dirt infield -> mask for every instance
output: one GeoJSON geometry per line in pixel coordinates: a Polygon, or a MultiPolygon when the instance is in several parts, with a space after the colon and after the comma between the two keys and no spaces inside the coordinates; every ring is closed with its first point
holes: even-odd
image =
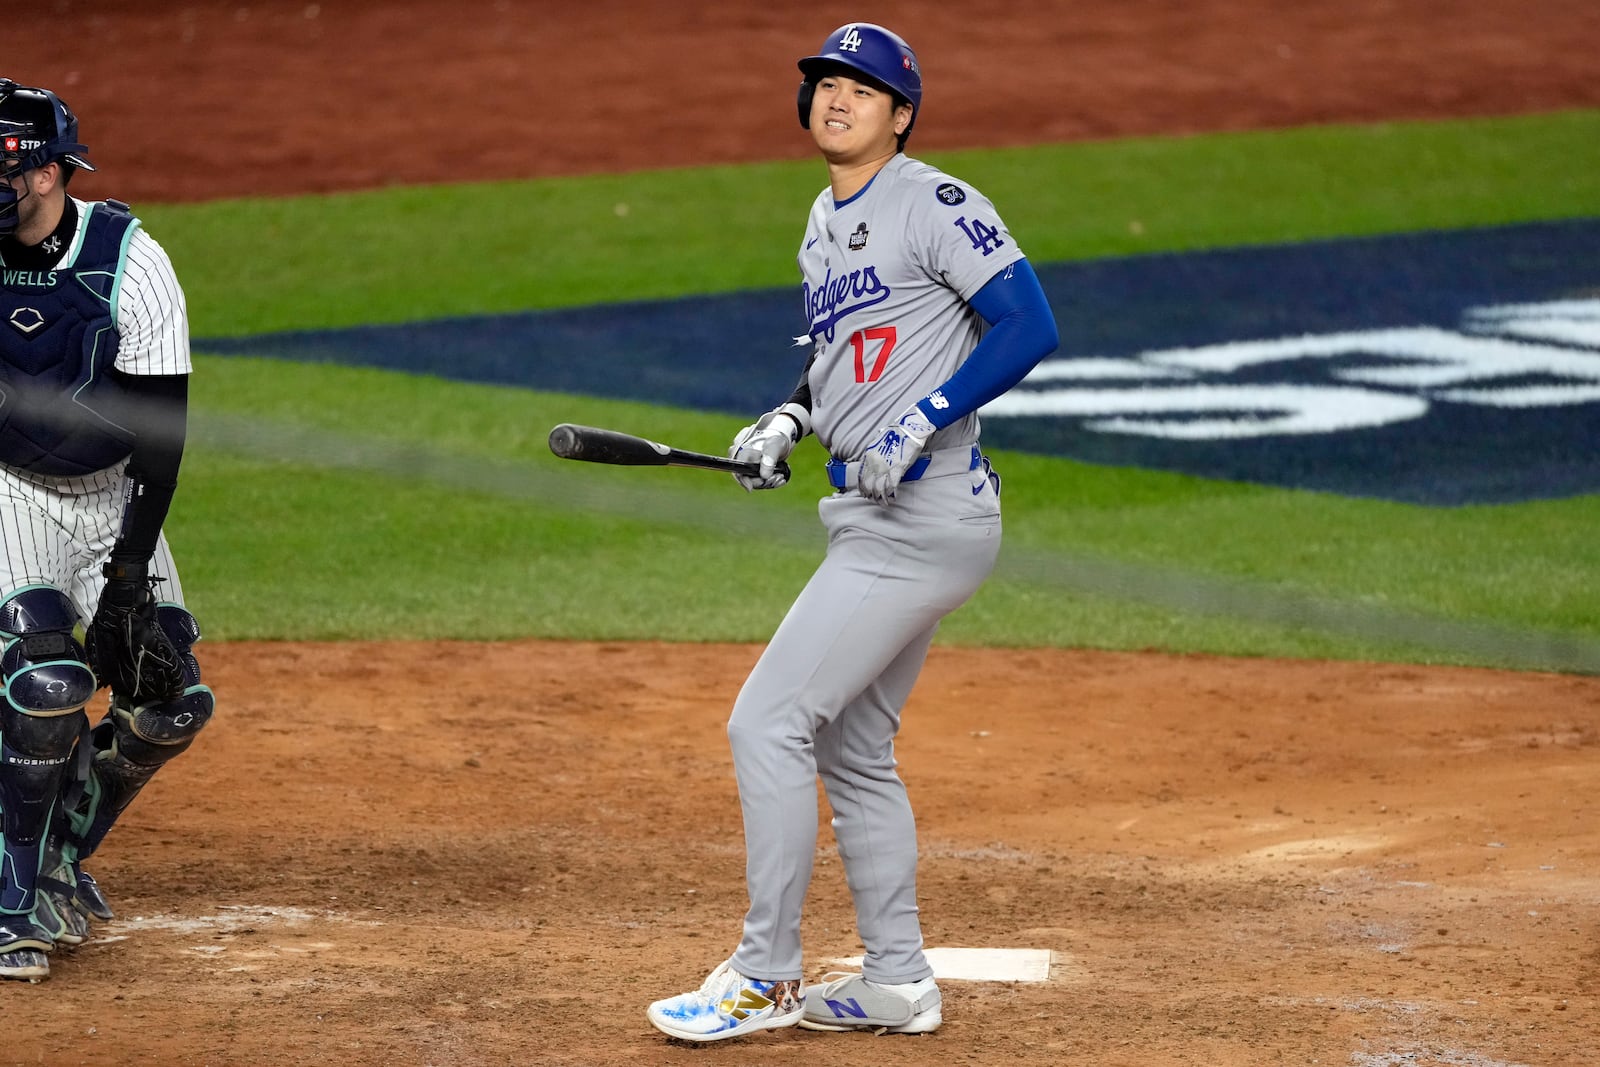
{"type": "MultiPolygon", "coordinates": [[[[1600,988],[1593,783],[1600,768],[1600,681],[1538,675],[1117,654],[937,649],[908,710],[900,755],[921,823],[923,912],[931,946],[1038,948],[1055,954],[1048,983],[946,983],[947,1024],[928,1038],[881,1038],[790,1031],[707,1049],[671,1047],[644,1022],[645,1002],[691,986],[734,947],[743,900],[742,831],[722,726],[754,647],[524,643],[474,645],[215,645],[205,658],[227,718],[132,811],[96,867],[122,914],[98,939],[59,957],[48,985],[4,989],[6,1015],[44,1021],[37,1033],[10,1031],[15,1062],[116,1064],[861,1064],[1347,1064],[1590,1064],[1600,988]]],[[[858,952],[839,864],[824,840],[805,926],[812,968],[858,952]]]]}
{"type": "MultiPolygon", "coordinates": [[[[644,1022],[646,1002],[689,987],[733,949],[743,905],[742,834],[723,725],[756,646],[510,643],[301,645],[238,643],[199,646],[220,710],[198,745],[159,777],[92,863],[120,915],[81,948],[56,953],[49,983],[0,987],[7,1032],[0,1063],[127,1065],[861,1064],[1000,1064],[1561,1067],[1600,1063],[1600,825],[1600,679],[1469,670],[1077,652],[937,649],[907,712],[899,756],[921,820],[923,918],[931,946],[1041,948],[1054,954],[1048,982],[947,982],[945,1027],[920,1039],[785,1032],[700,1050],[668,1044],[644,1022]]],[[[383,5],[130,3],[131,13],[24,14],[19,37],[37,46],[11,76],[62,88],[102,169],[74,191],[135,201],[349,189],[399,182],[526,176],[808,154],[792,116],[793,58],[855,12],[841,5],[627,3],[458,5],[405,0],[383,5]]],[[[977,25],[961,5],[876,4],[871,16],[903,28],[920,50],[930,89],[914,148],[1600,105],[1600,9],[1590,1],[1096,2],[1050,4],[977,25]]],[[[825,833],[806,922],[810,977],[858,950],[840,869],[825,833]]]]}
{"type": "MultiPolygon", "coordinates": [[[[124,11],[48,15],[40,4],[8,16],[27,49],[7,58],[14,78],[57,86],[82,116],[83,133],[104,173],[84,178],[82,192],[133,202],[325,191],[403,183],[509,178],[813,156],[794,118],[795,60],[862,10],[854,4],[702,0],[692,5],[606,0],[576,4],[392,0],[379,4],[141,2],[124,11]]],[[[1322,123],[1516,113],[1600,104],[1592,57],[1600,46],[1600,8],[1590,0],[1307,0],[1043,0],[983,18],[967,5],[887,0],[870,5],[874,20],[900,28],[917,49],[927,84],[913,148],[921,150],[1322,123]]],[[[69,13],[92,5],[62,0],[69,13]]]]}

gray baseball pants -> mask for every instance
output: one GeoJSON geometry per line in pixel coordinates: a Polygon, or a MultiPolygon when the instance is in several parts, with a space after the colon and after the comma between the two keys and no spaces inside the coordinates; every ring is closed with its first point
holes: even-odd
{"type": "Polygon", "coordinates": [[[791,608],[741,689],[727,726],[744,820],[750,905],[732,965],[749,978],[791,980],[802,976],[801,918],[818,839],[816,781],[820,775],[833,816],[832,826],[855,908],[867,979],[885,983],[911,982],[933,975],[923,950],[916,894],[917,840],[913,812],[893,754],[902,711],[942,618],[970,598],[994,568],[1002,537],[997,487],[982,468],[902,484],[892,505],[884,508],[850,490],[820,500],[819,513],[829,536],[826,556],[791,608]]]}

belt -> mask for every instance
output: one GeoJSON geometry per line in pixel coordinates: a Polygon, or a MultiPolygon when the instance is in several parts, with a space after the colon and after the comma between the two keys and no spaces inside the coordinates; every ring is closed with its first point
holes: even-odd
{"type": "MultiPolygon", "coordinates": [[[[901,482],[912,482],[924,477],[974,470],[982,464],[983,459],[979,447],[975,444],[970,447],[970,455],[959,448],[945,449],[919,457],[902,477],[901,482]]],[[[840,491],[858,486],[860,463],[831,459],[826,464],[829,481],[833,488],[840,491]]]]}

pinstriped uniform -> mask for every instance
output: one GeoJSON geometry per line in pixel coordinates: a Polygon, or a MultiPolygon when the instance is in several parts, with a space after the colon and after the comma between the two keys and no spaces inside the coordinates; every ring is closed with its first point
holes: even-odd
{"type": "MultiPolygon", "coordinates": [[[[48,477],[0,465],[0,599],[28,584],[50,584],[66,592],[85,621],[92,616],[105,580],[99,571],[116,541],[124,508],[124,462],[84,477],[48,477]]],[[[114,318],[119,340],[115,369],[129,375],[178,375],[192,373],[186,301],[167,252],[141,228],[131,233],[114,318]]],[[[183,604],[182,590],[165,536],[161,536],[151,561],[150,574],[166,580],[155,590],[158,598],[183,604]]],[[[82,242],[90,213],[85,203],[78,200],[78,227],[74,240],[64,248],[57,267],[70,263],[82,242]]]]}

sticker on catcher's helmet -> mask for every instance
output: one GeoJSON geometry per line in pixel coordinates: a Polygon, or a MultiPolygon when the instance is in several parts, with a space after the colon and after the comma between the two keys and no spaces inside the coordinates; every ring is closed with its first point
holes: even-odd
{"type": "Polygon", "coordinates": [[[936,189],[936,195],[941,202],[948,206],[954,206],[964,203],[966,195],[962,188],[952,183],[942,183],[936,189]]]}

